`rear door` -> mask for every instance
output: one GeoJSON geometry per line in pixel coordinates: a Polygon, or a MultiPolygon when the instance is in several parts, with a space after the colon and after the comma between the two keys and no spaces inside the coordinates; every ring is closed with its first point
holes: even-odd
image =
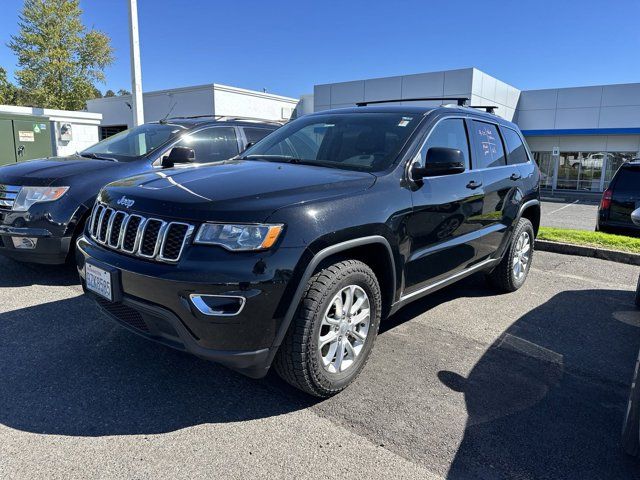
{"type": "Polygon", "coordinates": [[[30,120],[13,120],[13,128],[16,156],[18,161],[22,161],[40,158],[47,157],[52,155],[52,139],[49,127],[49,122],[36,119],[30,120]]]}
{"type": "Polygon", "coordinates": [[[484,191],[484,199],[482,211],[476,220],[482,224],[483,235],[478,253],[480,259],[486,258],[494,254],[499,248],[518,213],[518,208],[521,198],[517,198],[520,193],[519,187],[522,176],[521,172],[517,164],[509,165],[507,161],[504,142],[497,124],[487,121],[474,119],[470,121],[471,127],[471,135],[474,151],[474,169],[481,172],[484,191]]]}
{"type": "Polygon", "coordinates": [[[640,206],[640,166],[624,165],[620,169],[613,184],[612,200],[610,210],[609,221],[627,224],[631,224],[631,214],[633,210],[640,206]]]}
{"type": "Polygon", "coordinates": [[[457,174],[424,178],[412,193],[413,211],[410,215],[407,224],[407,232],[411,240],[410,253],[405,269],[405,295],[448,277],[472,264],[478,258],[476,250],[479,230],[482,226],[474,220],[482,211],[483,198],[482,177],[481,173],[470,170],[470,151],[465,118],[449,117],[440,121],[433,127],[419,153],[419,163],[424,165],[428,149],[432,147],[445,147],[460,149],[465,155],[467,171],[457,174]]]}

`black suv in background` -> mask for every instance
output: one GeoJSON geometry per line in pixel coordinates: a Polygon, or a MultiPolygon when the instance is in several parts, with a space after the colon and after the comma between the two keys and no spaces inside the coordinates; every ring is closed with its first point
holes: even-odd
{"type": "Polygon", "coordinates": [[[634,159],[633,161],[623,164],[614,175],[609,187],[603,194],[599,209],[596,230],[605,232],[629,234],[640,237],[640,226],[634,224],[631,219],[632,212],[640,206],[640,159],[634,159]]]}
{"type": "Polygon", "coordinates": [[[255,378],[264,376],[272,364],[287,382],[315,396],[330,396],[345,388],[361,371],[374,344],[380,321],[410,302],[475,272],[485,272],[490,282],[504,291],[514,291],[523,285],[531,264],[535,237],[540,222],[539,171],[516,125],[498,117],[469,107],[364,106],[312,114],[297,119],[261,140],[238,158],[202,168],[164,171],[162,175],[145,174],[112,183],[101,191],[84,235],[78,240],[77,261],[83,287],[111,317],[133,331],[164,344],[222,363],[255,378]]]}
{"type": "Polygon", "coordinates": [[[122,132],[70,157],[56,157],[36,160],[0,167],[0,253],[21,261],[51,264],[64,263],[75,240],[82,231],[100,188],[112,181],[145,172],[162,175],[162,169],[177,163],[204,163],[224,160],[237,155],[250,143],[254,143],[278,128],[280,124],[246,119],[206,117],[176,118],[147,124],[122,132]]]}

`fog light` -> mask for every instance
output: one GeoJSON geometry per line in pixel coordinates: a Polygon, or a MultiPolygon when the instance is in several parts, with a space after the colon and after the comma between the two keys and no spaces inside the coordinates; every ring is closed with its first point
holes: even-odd
{"type": "Polygon", "coordinates": [[[35,249],[37,245],[37,238],[29,237],[12,237],[14,248],[19,249],[35,249]]]}
{"type": "Polygon", "coordinates": [[[245,304],[246,299],[241,296],[204,295],[195,294],[191,294],[190,297],[192,303],[202,314],[210,316],[234,316],[239,314],[242,310],[245,304]]]}

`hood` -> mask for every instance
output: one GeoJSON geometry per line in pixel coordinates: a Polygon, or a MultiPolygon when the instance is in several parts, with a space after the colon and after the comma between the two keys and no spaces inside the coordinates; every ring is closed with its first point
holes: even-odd
{"type": "Polygon", "coordinates": [[[305,203],[330,197],[365,190],[375,183],[376,177],[370,173],[349,171],[322,167],[260,161],[233,160],[222,163],[159,171],[132,177],[109,184],[101,192],[100,199],[118,209],[175,219],[205,221],[262,222],[277,209],[297,203],[305,203]]]}
{"type": "Polygon", "coordinates": [[[53,157],[26,161],[0,167],[0,184],[39,186],[47,186],[56,183],[69,183],[72,177],[80,177],[90,172],[98,172],[109,169],[113,170],[126,169],[129,164],[96,159],[82,158],[75,156],[69,157],[53,157]]]}

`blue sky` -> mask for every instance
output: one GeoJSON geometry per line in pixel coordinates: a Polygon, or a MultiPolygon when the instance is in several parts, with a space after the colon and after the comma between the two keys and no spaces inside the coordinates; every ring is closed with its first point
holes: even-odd
{"type": "MultiPolygon", "coordinates": [[[[338,1],[272,0],[267,1],[177,0],[139,0],[143,86],[145,91],[216,82],[292,96],[313,92],[313,84],[474,66],[521,89],[542,88],[640,81],[640,1],[546,0],[529,1],[495,0],[338,1]]],[[[116,50],[116,62],[107,71],[107,84],[99,86],[100,90],[130,88],[126,0],[81,0],[85,24],[108,33],[116,50]]],[[[2,0],[3,13],[0,17],[0,65],[12,73],[15,67],[15,57],[5,44],[17,30],[17,16],[23,0],[2,0]]]]}

